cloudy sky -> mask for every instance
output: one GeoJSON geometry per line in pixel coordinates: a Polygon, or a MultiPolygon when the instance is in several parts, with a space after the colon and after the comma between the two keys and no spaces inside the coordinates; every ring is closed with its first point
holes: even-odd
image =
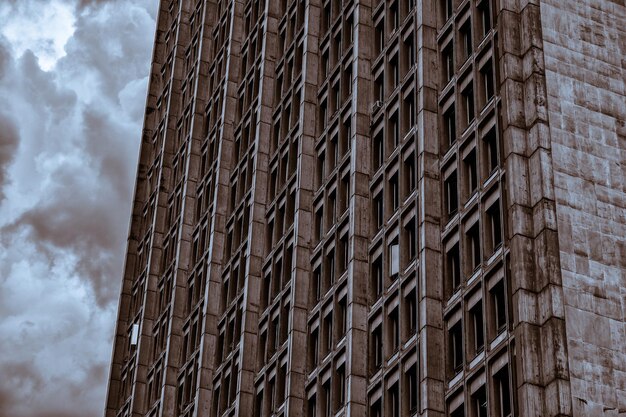
{"type": "Polygon", "coordinates": [[[89,417],[102,415],[128,225],[155,22],[157,0],[0,0],[0,417],[89,417]]]}

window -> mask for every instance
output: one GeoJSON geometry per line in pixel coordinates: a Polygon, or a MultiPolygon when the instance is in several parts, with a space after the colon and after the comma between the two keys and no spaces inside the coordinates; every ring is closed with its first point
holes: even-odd
{"type": "Polygon", "coordinates": [[[342,364],[337,370],[336,376],[337,380],[337,408],[340,408],[344,406],[346,398],[346,387],[345,372],[345,368],[342,364]]]}
{"type": "Polygon", "coordinates": [[[333,47],[334,53],[334,60],[333,65],[334,65],[339,61],[341,54],[342,49],[341,46],[342,45],[341,38],[341,33],[339,32],[334,39],[334,43],[333,47]]]}
{"type": "Polygon", "coordinates": [[[331,87],[332,91],[332,97],[333,113],[339,110],[341,106],[341,99],[339,81],[338,81],[331,87]]]}
{"type": "Polygon", "coordinates": [[[406,39],[404,42],[405,46],[407,63],[407,70],[411,69],[415,64],[415,50],[413,40],[413,33],[411,33],[406,39]]]}
{"type": "Polygon", "coordinates": [[[412,152],[404,161],[404,165],[405,191],[405,195],[409,196],[408,195],[415,190],[417,181],[416,175],[415,162],[414,154],[412,152]]]}
{"type": "Polygon", "coordinates": [[[491,60],[489,60],[480,70],[483,88],[483,96],[484,104],[487,104],[495,94],[494,76],[493,71],[491,60]]]}
{"type": "Polygon", "coordinates": [[[373,417],[382,417],[382,409],[380,399],[376,401],[370,406],[370,416],[373,417]]]}
{"type": "Polygon", "coordinates": [[[330,378],[328,380],[324,382],[322,386],[324,402],[324,417],[331,417],[332,415],[331,398],[330,378]]]}
{"type": "Polygon", "coordinates": [[[375,56],[377,56],[381,53],[385,43],[384,38],[385,33],[384,28],[384,19],[381,19],[378,23],[375,28],[375,56]]]}
{"type": "Polygon", "coordinates": [[[345,335],[347,328],[347,302],[346,298],[344,298],[339,301],[338,305],[339,321],[338,320],[339,328],[339,335],[341,336],[345,335]]]}
{"type": "Polygon", "coordinates": [[[478,11],[480,15],[480,20],[482,27],[482,33],[485,37],[491,29],[492,25],[491,23],[490,0],[483,0],[478,6],[478,11]]]}
{"type": "Polygon", "coordinates": [[[317,405],[316,397],[314,394],[312,397],[308,399],[307,404],[307,417],[316,417],[317,405]]]}
{"type": "Polygon", "coordinates": [[[464,409],[464,405],[462,404],[459,406],[454,410],[450,413],[450,417],[465,417],[464,409]]]}
{"type": "Polygon", "coordinates": [[[441,0],[442,7],[444,19],[445,20],[447,21],[452,15],[454,9],[453,8],[453,0],[441,0]]]}
{"type": "Polygon", "coordinates": [[[335,254],[334,250],[331,250],[326,256],[326,275],[329,283],[329,287],[333,285],[335,281],[335,254]]]}
{"type": "Polygon", "coordinates": [[[255,401],[255,405],[256,415],[261,416],[263,416],[263,411],[264,413],[263,406],[263,392],[261,389],[256,395],[255,401]]]}
{"type": "Polygon", "coordinates": [[[315,212],[315,235],[316,241],[318,241],[322,238],[324,234],[323,227],[323,211],[321,208],[315,212]]]}
{"type": "Polygon", "coordinates": [[[488,168],[487,176],[493,172],[499,165],[498,159],[498,147],[496,129],[494,126],[483,138],[483,142],[485,151],[484,153],[487,157],[486,164],[485,164],[488,168]]]}
{"type": "Polygon", "coordinates": [[[328,202],[327,200],[328,208],[328,223],[329,227],[332,227],[336,222],[337,214],[336,195],[334,191],[328,194],[328,202]]]}
{"type": "Polygon", "coordinates": [[[318,366],[319,356],[319,332],[318,327],[310,333],[310,345],[309,343],[311,353],[310,354],[310,364],[314,367],[318,366]]]}
{"type": "Polygon", "coordinates": [[[383,349],[382,330],[380,325],[374,329],[372,333],[373,343],[373,363],[375,370],[382,366],[383,356],[383,349]]]}
{"type": "Polygon", "coordinates": [[[487,417],[488,413],[487,400],[485,387],[483,386],[476,391],[471,397],[472,403],[472,417],[487,417]]]}
{"type": "Polygon", "coordinates": [[[380,102],[384,102],[385,97],[384,96],[384,84],[382,72],[375,80],[375,94],[376,100],[380,102]]]}
{"type": "Polygon", "coordinates": [[[445,203],[447,215],[448,217],[452,217],[456,213],[458,209],[458,197],[457,178],[456,171],[454,171],[444,180],[445,196],[445,203]]]}
{"type": "Polygon", "coordinates": [[[486,212],[489,225],[490,238],[491,242],[491,250],[494,251],[501,245],[502,241],[501,214],[500,213],[499,203],[497,200],[492,206],[488,208],[486,212]]]}
{"type": "Polygon", "coordinates": [[[341,190],[341,213],[348,209],[350,200],[350,178],[348,174],[342,177],[340,186],[341,190]]]}
{"type": "Polygon", "coordinates": [[[494,377],[495,382],[496,394],[496,399],[497,417],[507,417],[511,416],[511,409],[510,388],[508,367],[506,365],[504,368],[498,371],[494,377]]]}
{"type": "Polygon", "coordinates": [[[454,73],[454,55],[452,42],[445,46],[442,52],[443,64],[442,66],[444,71],[444,80],[448,82],[453,79],[454,73]]]}
{"type": "MultiPolygon", "coordinates": [[[[276,408],[276,389],[275,385],[276,383],[275,378],[273,378],[269,380],[269,389],[270,409],[269,411],[273,414],[275,412],[276,408]]],[[[225,387],[226,391],[229,387],[225,387]]]]}
{"type": "Polygon", "coordinates": [[[407,388],[408,400],[409,409],[412,413],[416,411],[418,406],[418,391],[417,370],[414,364],[406,373],[407,388]]]}
{"type": "Polygon", "coordinates": [[[327,123],[327,118],[328,114],[327,107],[327,102],[325,98],[321,103],[320,106],[320,121],[319,119],[320,127],[320,132],[325,130],[327,123]]]}
{"type": "Polygon", "coordinates": [[[279,317],[277,316],[272,320],[271,327],[272,334],[271,341],[272,345],[271,346],[270,353],[274,353],[279,347],[280,345],[280,330],[279,317]]]}
{"type": "Polygon", "coordinates": [[[414,289],[405,297],[406,311],[407,316],[408,316],[406,321],[408,329],[408,335],[411,336],[417,332],[417,312],[416,293],[414,289]]]}
{"type": "Polygon", "coordinates": [[[330,27],[331,21],[331,8],[330,1],[325,4],[323,12],[322,25],[322,33],[327,31],[330,27]]]}
{"type": "Polygon", "coordinates": [[[374,295],[374,299],[378,299],[382,295],[383,289],[383,273],[382,260],[379,256],[374,262],[372,266],[372,287],[374,295]]]}
{"type": "Polygon", "coordinates": [[[396,1],[389,6],[390,22],[390,31],[392,32],[396,30],[398,28],[399,24],[398,4],[397,1],[396,1]]]}
{"type": "Polygon", "coordinates": [[[412,219],[404,227],[405,231],[406,241],[406,253],[408,256],[408,261],[415,259],[417,252],[416,232],[415,221],[416,220],[412,219]]]}
{"type": "Polygon", "coordinates": [[[459,248],[458,242],[446,253],[446,265],[447,281],[450,288],[450,295],[454,293],[461,285],[460,269],[459,248]]]}
{"type": "Polygon", "coordinates": [[[348,238],[347,234],[340,238],[339,244],[340,254],[339,253],[340,259],[340,265],[341,269],[340,271],[340,275],[344,273],[348,269],[349,255],[349,249],[348,238]]]}
{"type": "Polygon", "coordinates": [[[391,352],[394,352],[399,349],[400,343],[400,330],[399,319],[398,308],[394,308],[389,314],[389,322],[390,326],[389,333],[390,331],[389,337],[391,352]]]}
{"type": "Polygon", "coordinates": [[[397,147],[400,141],[400,136],[398,118],[397,113],[394,113],[389,119],[389,131],[391,139],[390,143],[391,147],[390,152],[397,147]]]}
{"type": "Polygon", "coordinates": [[[328,75],[329,71],[330,64],[328,50],[325,50],[322,54],[322,66],[321,64],[322,69],[321,73],[322,77],[322,79],[326,79],[328,75]]]}
{"type": "Polygon", "coordinates": [[[346,34],[346,45],[351,45],[353,42],[353,18],[351,14],[346,20],[346,23],[344,27],[344,30],[346,34]]]}
{"type": "Polygon", "coordinates": [[[461,322],[460,321],[450,328],[449,333],[449,351],[450,357],[449,357],[452,373],[455,374],[461,371],[463,367],[463,339],[461,322]]]}
{"type": "Polygon", "coordinates": [[[460,32],[463,50],[465,60],[470,57],[473,51],[471,24],[470,19],[469,18],[466,23],[460,28],[460,32]]]}
{"type": "Polygon", "coordinates": [[[476,157],[476,151],[473,149],[467,154],[463,160],[464,171],[465,180],[466,194],[468,198],[477,190],[478,186],[478,177],[476,157]]]}
{"type": "Polygon", "coordinates": [[[343,91],[344,97],[348,98],[352,93],[352,68],[350,64],[345,70],[344,72],[343,83],[343,91]]]}
{"type": "Polygon", "coordinates": [[[404,129],[405,133],[409,131],[415,124],[415,113],[414,98],[413,94],[411,94],[405,98],[404,103],[404,108],[403,106],[404,111],[403,115],[404,121],[404,129]]]}
{"type": "Polygon", "coordinates": [[[400,262],[399,257],[399,247],[398,240],[396,239],[390,243],[389,248],[389,274],[391,279],[394,280],[397,278],[399,271],[399,266],[400,262]]]}
{"type": "Polygon", "coordinates": [[[374,208],[376,219],[376,230],[380,230],[381,229],[384,223],[384,209],[383,204],[382,193],[378,193],[374,198],[374,208]]]}
{"type": "Polygon", "coordinates": [[[396,211],[399,207],[399,194],[398,173],[394,173],[389,180],[390,192],[389,196],[390,200],[392,213],[396,211]]]}
{"type": "Polygon", "coordinates": [[[396,383],[388,390],[389,396],[389,411],[390,411],[389,415],[392,417],[400,417],[400,405],[399,390],[398,383],[396,383]]]}
{"type": "Polygon", "coordinates": [[[495,327],[496,333],[499,333],[505,329],[507,324],[507,317],[505,295],[505,290],[504,283],[501,279],[490,291],[490,293],[492,304],[493,320],[495,327]]]}
{"type": "Polygon", "coordinates": [[[470,311],[470,318],[472,325],[472,334],[473,346],[474,354],[478,354],[483,350],[484,346],[483,314],[482,301],[479,301],[470,311]]]}
{"type": "Polygon", "coordinates": [[[374,138],[373,151],[374,164],[373,168],[376,170],[382,166],[384,157],[384,150],[383,135],[381,130],[374,138]]]}
{"type": "Polygon", "coordinates": [[[324,181],[325,177],[325,152],[323,151],[318,154],[317,165],[317,175],[318,187],[322,185],[324,181]]]}
{"type": "Polygon", "coordinates": [[[481,256],[480,235],[479,222],[477,222],[469,228],[466,232],[466,240],[468,245],[469,267],[469,271],[470,275],[474,270],[478,268],[482,260],[481,256]]]}
{"type": "Polygon", "coordinates": [[[325,353],[327,354],[332,351],[333,347],[333,330],[332,319],[333,321],[332,313],[330,313],[324,317],[324,324],[326,344],[325,349],[326,347],[326,351],[325,353]]]}
{"type": "Polygon", "coordinates": [[[456,141],[456,125],[454,105],[452,105],[444,114],[443,119],[444,117],[444,130],[447,140],[447,145],[450,146],[456,141]]]}
{"type": "Polygon", "coordinates": [[[465,119],[466,125],[470,125],[472,121],[473,121],[475,117],[474,94],[473,87],[471,83],[469,85],[462,93],[465,110],[465,119]]]}
{"type": "Polygon", "coordinates": [[[314,293],[314,298],[316,302],[321,298],[322,290],[322,278],[321,269],[318,267],[314,270],[313,275],[313,281],[314,289],[313,287],[314,293]]]}
{"type": "Polygon", "coordinates": [[[389,63],[390,77],[390,82],[391,90],[395,89],[398,85],[399,81],[399,72],[398,59],[397,55],[395,55],[390,59],[389,63]]]}

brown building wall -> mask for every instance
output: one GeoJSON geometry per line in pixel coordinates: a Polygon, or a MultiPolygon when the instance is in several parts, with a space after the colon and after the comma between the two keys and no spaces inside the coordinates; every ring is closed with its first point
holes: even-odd
{"type": "Polygon", "coordinates": [[[626,116],[624,72],[626,49],[626,8],[623,1],[575,0],[542,0],[541,5],[541,24],[542,28],[557,216],[573,411],[573,416],[617,416],[626,413],[626,116]]]}

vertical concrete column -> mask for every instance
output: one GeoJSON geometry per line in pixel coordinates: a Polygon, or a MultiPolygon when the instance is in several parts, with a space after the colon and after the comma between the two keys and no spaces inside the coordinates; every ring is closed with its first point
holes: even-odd
{"type": "MultiPolygon", "coordinates": [[[[207,283],[205,294],[203,334],[201,344],[201,371],[199,385],[205,388],[198,400],[200,413],[201,408],[208,416],[213,399],[214,390],[213,381],[216,364],[217,340],[217,324],[221,314],[222,271],[225,258],[226,221],[229,213],[230,173],[235,162],[232,158],[234,138],[234,110],[237,100],[238,66],[239,42],[232,39],[236,4],[232,3],[232,8],[227,10],[225,18],[231,31],[224,40],[223,55],[225,69],[224,83],[220,85],[221,115],[215,138],[218,145],[214,182],[215,190],[213,201],[213,211],[209,214],[210,224],[208,252],[209,260],[206,277],[207,283]]],[[[215,19],[214,26],[221,23],[216,2],[207,2],[211,6],[206,12],[215,19]]],[[[212,41],[212,35],[207,33],[207,41],[212,41]]],[[[220,45],[216,46],[220,51],[220,45]]]]}
{"type": "Polygon", "coordinates": [[[348,281],[347,308],[347,336],[346,399],[347,415],[356,416],[367,416],[368,342],[368,313],[369,259],[368,248],[371,236],[371,217],[369,188],[371,152],[370,111],[372,101],[371,82],[371,66],[373,41],[374,37],[372,21],[372,5],[370,0],[360,1],[355,5],[353,35],[354,49],[352,67],[352,99],[351,134],[350,142],[351,156],[349,209],[350,219],[348,272],[352,279],[348,281]]]}
{"type": "MultiPolygon", "coordinates": [[[[307,319],[309,304],[309,287],[312,274],[311,261],[311,239],[313,227],[312,202],[314,186],[314,176],[310,174],[315,171],[316,157],[315,150],[316,128],[316,118],[311,116],[317,114],[317,100],[318,58],[320,6],[319,0],[306,1],[304,13],[304,34],[301,83],[299,124],[299,137],[297,165],[297,184],[294,220],[294,260],[291,273],[292,285],[289,326],[288,332],[289,356],[286,381],[287,387],[287,395],[285,415],[297,417],[305,416],[306,398],[305,385],[307,376],[308,338],[308,328],[307,319]]],[[[274,32],[274,41],[278,33],[274,32]]]]}
{"type": "Polygon", "coordinates": [[[417,3],[416,24],[416,62],[418,67],[416,88],[417,130],[418,144],[417,148],[418,166],[418,251],[419,256],[418,283],[418,331],[420,406],[421,416],[436,417],[445,415],[444,395],[445,391],[445,354],[442,304],[443,298],[443,278],[441,236],[441,189],[439,175],[439,151],[437,95],[438,84],[436,24],[436,0],[425,0],[417,3]]]}
{"type": "Polygon", "coordinates": [[[499,75],[502,104],[503,137],[509,221],[508,234],[511,250],[511,281],[513,328],[517,349],[516,353],[518,405],[520,416],[571,416],[571,405],[559,253],[554,196],[554,185],[547,113],[547,101],[539,2],[504,0],[498,12],[500,61],[499,75]]]}

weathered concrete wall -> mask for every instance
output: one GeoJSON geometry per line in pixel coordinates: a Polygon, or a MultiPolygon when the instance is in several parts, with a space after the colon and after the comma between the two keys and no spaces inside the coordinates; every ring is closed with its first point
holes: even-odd
{"type": "Polygon", "coordinates": [[[626,7],[623,0],[541,0],[541,12],[555,187],[570,370],[573,412],[574,416],[626,416],[626,103],[624,78],[626,74],[626,7]]]}

